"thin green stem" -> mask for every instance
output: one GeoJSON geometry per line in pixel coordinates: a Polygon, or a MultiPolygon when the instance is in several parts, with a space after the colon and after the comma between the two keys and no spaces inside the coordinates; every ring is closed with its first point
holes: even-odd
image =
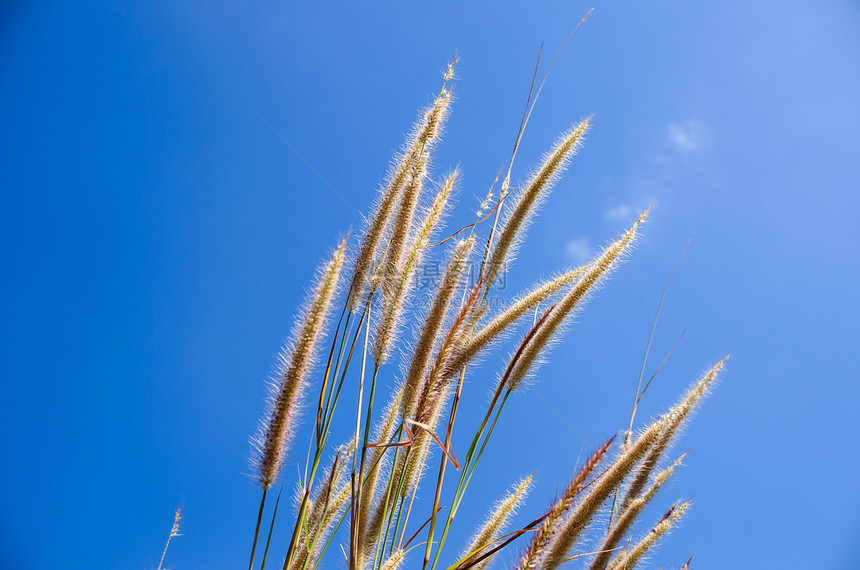
{"type": "Polygon", "coordinates": [[[249,570],[253,569],[256,548],[264,510],[264,507],[268,489],[264,489],[262,495],[257,518],[254,537],[252,547],[252,551],[250,557],[249,570]]]}
{"type": "MultiPolygon", "coordinates": [[[[326,544],[321,551],[318,559],[313,566],[313,570],[315,570],[319,562],[322,558],[326,550],[331,543],[338,530],[345,519],[346,515],[351,512],[351,505],[349,505],[341,516],[337,524],[333,530],[331,534],[327,540],[326,544]]],[[[382,459],[381,456],[373,466],[374,469],[382,459]]],[[[392,442],[397,438],[396,434],[392,438],[392,442]]]]}
{"type": "MultiPolygon", "coordinates": [[[[500,416],[511,390],[507,390],[504,395],[501,401],[482,445],[472,465],[463,490],[464,493],[473,475],[485,449],[493,433],[496,424],[500,416]]],[[[462,498],[462,494],[457,503],[457,509],[462,498]]]]}
{"type": "Polygon", "coordinates": [[[329,432],[333,420],[333,416],[345,379],[347,373],[356,347],[357,341],[360,335],[362,324],[367,315],[365,310],[361,315],[356,329],[346,361],[333,397],[329,396],[329,408],[326,419],[324,423],[325,426],[323,432],[325,438],[329,432]]]}
{"type": "Polygon", "coordinates": [[[461,503],[479,461],[487,445],[506,402],[512,390],[508,389],[501,398],[498,408],[476,456],[474,454],[479,439],[492,413],[495,402],[488,410],[468,453],[462,469],[460,481],[444,528],[433,564],[431,568],[435,569],[438,563],[441,549],[445,542],[452,523],[461,503]]]}
{"type": "MultiPolygon", "coordinates": [[[[368,401],[364,432],[363,442],[361,450],[361,457],[358,475],[358,489],[362,488],[362,483],[366,458],[366,452],[369,441],[369,437],[377,378],[380,367],[379,363],[375,363],[371,383],[370,392],[368,397],[368,401]]],[[[361,499],[360,495],[357,499],[358,504],[356,508],[358,527],[358,535],[361,536],[364,530],[363,526],[365,522],[361,520],[361,499]]]]}
{"type": "Polygon", "coordinates": [[[299,534],[303,529],[304,521],[311,488],[320,463],[323,450],[327,441],[330,426],[334,410],[355,346],[358,337],[360,332],[360,323],[367,316],[368,308],[366,306],[359,322],[359,327],[356,331],[339,384],[338,388],[332,401],[328,419],[325,423],[321,445],[316,447],[313,463],[310,472],[307,476],[307,482],[304,490],[302,499],[284,565],[282,570],[287,570],[291,564],[294,556],[299,534]]]}
{"type": "MultiPolygon", "coordinates": [[[[351,499],[351,518],[350,535],[349,566],[350,570],[357,570],[357,555],[359,534],[357,525],[359,517],[360,489],[360,472],[357,479],[356,469],[358,462],[358,453],[353,454],[353,467],[351,477],[352,492],[351,499]]],[[[355,441],[358,442],[361,426],[361,415],[363,404],[363,395],[368,351],[370,318],[368,318],[365,324],[364,341],[360,379],[359,383],[355,433],[355,441]]],[[[364,310],[368,312],[371,299],[369,296],[364,310]]]]}
{"type": "Polygon", "coordinates": [[[300,570],[306,570],[320,536],[324,529],[325,521],[330,505],[331,497],[334,487],[335,474],[338,468],[338,463],[341,451],[339,449],[332,464],[329,479],[324,488],[327,489],[322,511],[320,518],[315,530],[312,541],[310,536],[306,534],[305,543],[305,558],[300,570]]]}
{"type": "Polygon", "coordinates": [[[317,452],[315,456],[303,495],[292,536],[287,556],[284,563],[283,570],[287,570],[292,564],[298,542],[298,538],[305,530],[306,516],[310,493],[317,470],[319,466],[321,453],[317,452]]]}
{"type": "Polygon", "coordinates": [[[260,570],[265,570],[266,563],[272,535],[275,521],[278,509],[281,493],[283,489],[281,488],[278,495],[274,509],[272,519],[268,533],[267,539],[260,570]]]}
{"type": "MultiPolygon", "coordinates": [[[[448,459],[446,453],[443,453],[440,462],[439,475],[437,481],[436,490],[430,520],[427,543],[423,565],[423,569],[425,570],[429,561],[433,543],[433,538],[443,483],[448,459]]],[[[451,408],[449,420],[446,432],[445,447],[445,452],[450,453],[451,449],[451,440],[454,422],[456,417],[466,371],[464,366],[460,373],[454,399],[451,408]]],[[[437,549],[437,559],[444,542],[444,536],[437,549]]]]}
{"type": "Polygon", "coordinates": [[[509,380],[513,371],[523,352],[555,307],[553,304],[533,326],[526,335],[512,358],[498,383],[483,420],[475,435],[468,451],[454,500],[448,516],[442,538],[433,567],[438,563],[439,552],[467,487],[478,461],[486,446],[505,403],[512,390],[509,384],[509,380]],[[504,397],[485,439],[474,465],[472,463],[475,450],[495,406],[502,394],[505,389],[504,397]]]}
{"type": "MultiPolygon", "coordinates": [[[[388,540],[391,518],[388,514],[388,510],[392,495],[394,476],[396,472],[397,463],[397,459],[400,453],[400,447],[395,447],[395,453],[391,465],[391,470],[386,488],[385,502],[383,507],[382,516],[388,520],[383,541],[377,540],[376,549],[372,569],[375,567],[381,551],[384,551],[384,546],[388,540]]],[[[403,431],[403,424],[396,430],[392,439],[397,442],[403,431]]]]}
{"type": "Polygon", "coordinates": [[[339,334],[340,335],[340,344],[334,369],[334,376],[336,377],[340,362],[345,346],[345,340],[347,333],[352,312],[347,312],[344,306],[345,316],[343,312],[337,326],[320,391],[316,424],[316,443],[319,448],[323,435],[323,421],[327,413],[326,389],[328,388],[328,396],[330,400],[333,387],[333,383],[329,383],[332,370],[332,361],[339,334]],[[342,323],[343,325],[343,334],[340,334],[342,323]],[[347,318],[344,323],[344,316],[347,318]]]}

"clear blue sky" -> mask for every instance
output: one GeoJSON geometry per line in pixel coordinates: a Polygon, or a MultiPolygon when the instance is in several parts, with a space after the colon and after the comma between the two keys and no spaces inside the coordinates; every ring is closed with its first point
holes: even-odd
{"type": "MultiPolygon", "coordinates": [[[[178,501],[185,499],[184,536],[173,543],[167,559],[172,568],[237,568],[246,562],[259,492],[247,476],[248,438],[261,412],[263,384],[318,260],[341,232],[361,224],[357,209],[365,212],[394,149],[416,114],[439,87],[440,71],[456,48],[461,58],[455,109],[436,162],[439,172],[459,164],[465,175],[456,224],[467,219],[511,149],[539,44],[551,55],[589,7],[596,11],[567,47],[548,81],[525,138],[514,177],[521,180],[556,134],[581,117],[595,113],[593,133],[536,224],[509,281],[510,293],[595,251],[649,203],[654,215],[635,254],[581,316],[533,387],[515,401],[480,474],[458,529],[462,534],[515,478],[535,470],[538,482],[522,520],[539,511],[565,481],[579,455],[623,428],[654,311],[666,279],[686,240],[692,241],[671,288],[654,343],[653,368],[684,328],[688,332],[646,397],[640,419],[658,413],[706,367],[731,350],[734,356],[722,382],[676,448],[691,450],[678,480],[660,498],[661,509],[679,497],[696,497],[692,514],[653,557],[654,566],[677,567],[693,552],[697,568],[856,568],[860,565],[858,371],[858,239],[860,235],[860,6],[852,1],[596,2],[132,2],[11,2],[0,7],[0,230],[2,265],[0,568],[155,568],[178,501]]],[[[468,387],[479,402],[486,388],[477,374],[468,387]]],[[[488,360],[482,378],[489,378],[499,358],[488,360]]]]}

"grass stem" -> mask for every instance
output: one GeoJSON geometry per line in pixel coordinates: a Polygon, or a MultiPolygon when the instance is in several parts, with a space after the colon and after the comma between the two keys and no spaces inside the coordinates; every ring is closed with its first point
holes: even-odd
{"type": "Polygon", "coordinates": [[[253,541],[251,554],[250,557],[249,570],[253,569],[256,548],[263,515],[266,497],[268,489],[263,489],[262,495],[257,518],[254,537],[253,541]]]}

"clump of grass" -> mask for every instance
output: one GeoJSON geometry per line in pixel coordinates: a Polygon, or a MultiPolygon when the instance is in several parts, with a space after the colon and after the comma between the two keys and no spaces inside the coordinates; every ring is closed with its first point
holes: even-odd
{"type": "MultiPolygon", "coordinates": [[[[391,169],[364,230],[351,244],[344,238],[320,269],[307,304],[294,329],[294,339],[280,357],[267,415],[256,440],[256,472],[262,491],[249,568],[253,570],[267,492],[276,483],[310,389],[317,389],[315,427],[298,487],[291,537],[278,554],[284,570],[313,570],[327,557],[345,557],[350,570],[392,570],[408,563],[434,569],[442,562],[457,514],[484,453],[500,450],[490,442],[510,394],[538,378],[538,365],[560,341],[573,316],[633,249],[648,211],[585,266],[565,270],[531,288],[506,307],[493,311],[488,300],[496,279],[511,263],[533,217],[584,141],[591,120],[583,120],[561,134],[522,187],[511,188],[510,174],[530,109],[525,114],[498,198],[494,202],[492,188],[478,210],[476,222],[442,240],[442,244],[458,235],[448,248],[435,248],[459,178],[458,170],[434,182],[430,159],[451,108],[455,60],[448,65],[440,92],[419,118],[391,169]],[[513,339],[515,348],[501,371],[477,429],[452,443],[460,406],[475,394],[463,392],[468,375],[486,373],[475,365],[480,356],[503,345],[503,338],[513,339]],[[445,268],[425,310],[416,309],[415,276],[423,258],[441,250],[445,268]],[[335,449],[331,443],[335,414],[355,418],[353,433],[345,434],[351,443],[335,449]],[[380,374],[393,376],[396,386],[383,407],[379,403],[380,374]],[[454,494],[441,501],[450,467],[459,472],[454,494]],[[345,391],[353,391],[357,405],[354,412],[337,405],[345,391]],[[399,371],[391,362],[399,351],[405,358],[399,371]],[[404,343],[402,329],[412,329],[413,343],[404,343]],[[535,317],[525,330],[519,324],[528,314],[535,317]],[[473,280],[466,279],[471,266],[480,267],[473,280]],[[422,482],[429,472],[435,473],[435,483],[422,482]],[[430,459],[439,457],[438,469],[432,470],[430,459]],[[328,469],[322,469],[325,457],[331,457],[328,469]],[[342,306],[338,321],[330,317],[342,306]],[[312,367],[324,358],[325,367],[312,367]]],[[[504,530],[524,501],[533,476],[515,483],[457,554],[451,552],[448,570],[485,569],[502,550],[514,551],[517,569],[556,568],[580,558],[593,570],[632,568],[683,517],[691,502],[678,502],[637,542],[631,538],[643,508],[654,500],[681,460],[662,467],[664,454],[693,410],[712,387],[726,359],[712,367],[673,408],[615,446],[613,438],[597,448],[541,516],[511,533],[504,530]],[[607,508],[612,512],[608,529],[598,524],[607,508]]],[[[269,540],[259,567],[265,568],[269,552],[269,540]]],[[[528,95],[532,107],[541,89],[528,95]]],[[[278,523],[276,508],[268,528],[278,523]]]]}

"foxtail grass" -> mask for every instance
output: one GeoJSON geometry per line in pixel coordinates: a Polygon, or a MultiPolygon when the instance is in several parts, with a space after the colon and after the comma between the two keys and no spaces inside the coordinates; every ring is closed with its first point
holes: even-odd
{"type": "Polygon", "coordinates": [[[387,183],[382,189],[372,216],[367,224],[365,232],[357,253],[354,272],[347,303],[350,308],[354,310],[357,302],[368,287],[372,287],[371,278],[382,251],[382,245],[388,232],[396,231],[401,237],[395,248],[402,247],[402,242],[409,228],[405,226],[392,228],[394,216],[411,216],[414,212],[415,203],[400,206],[399,211],[395,214],[398,203],[402,202],[402,195],[407,185],[412,184],[411,188],[416,194],[419,189],[412,178],[417,164],[427,164],[427,156],[442,128],[447,117],[452,98],[451,92],[444,87],[453,77],[456,58],[451,60],[444,78],[443,87],[431,106],[421,114],[421,118],[414,126],[406,147],[390,172],[387,183]]]}
{"type": "Polygon", "coordinates": [[[549,346],[557,337],[558,331],[573,312],[606,275],[635,241],[638,229],[647,216],[647,211],[641,215],[636,223],[615,242],[610,245],[592,264],[565,296],[560,300],[528,346],[512,372],[511,386],[514,390],[528,375],[549,346]]]}
{"type": "MultiPolygon", "coordinates": [[[[255,471],[262,491],[249,568],[254,570],[257,541],[266,510],[266,494],[279,480],[308,390],[317,389],[315,426],[296,486],[296,502],[289,544],[271,544],[285,570],[315,570],[331,559],[344,558],[350,570],[392,570],[403,567],[411,556],[431,570],[451,559],[449,570],[485,569],[505,551],[518,570],[558,567],[577,560],[597,570],[635,567],[687,510],[690,502],[678,502],[646,535],[634,542],[644,506],[654,503],[679,462],[666,466],[664,457],[695,408],[710,390],[726,360],[719,361],[670,409],[633,434],[635,406],[625,438],[617,445],[609,438],[581,465],[546,510],[526,524],[517,520],[532,482],[532,475],[516,483],[457,551],[450,544],[461,529],[454,523],[483,457],[504,452],[506,443],[493,436],[511,394],[540,379],[539,366],[589,299],[632,252],[648,210],[585,266],[559,270],[499,309],[497,279],[512,268],[528,227],[585,141],[592,119],[576,123],[556,140],[521,186],[511,186],[511,174],[523,132],[544,82],[535,90],[538,67],[501,187],[494,192],[501,170],[477,210],[475,221],[452,232],[444,227],[460,177],[459,169],[439,179],[432,169],[435,150],[452,107],[455,57],[444,72],[442,88],[422,112],[390,168],[361,234],[353,240],[343,239],[320,270],[293,329],[293,338],[280,355],[266,414],[255,441],[255,471]],[[429,259],[443,268],[436,280],[417,285],[420,270],[429,259]],[[458,413],[465,408],[478,412],[478,427],[460,425],[458,413]],[[485,356],[514,347],[497,372],[485,356]],[[353,425],[348,445],[332,448],[332,436],[353,425]],[[424,481],[432,457],[439,459],[434,481],[424,481]],[[347,393],[356,405],[346,412],[339,403],[347,393]],[[612,502],[609,528],[599,522],[612,502]],[[592,550],[583,549],[586,537],[594,542],[592,550]]],[[[281,524],[275,503],[261,566],[266,565],[273,528],[281,524]]],[[[641,371],[635,404],[643,396],[641,371]]]]}

